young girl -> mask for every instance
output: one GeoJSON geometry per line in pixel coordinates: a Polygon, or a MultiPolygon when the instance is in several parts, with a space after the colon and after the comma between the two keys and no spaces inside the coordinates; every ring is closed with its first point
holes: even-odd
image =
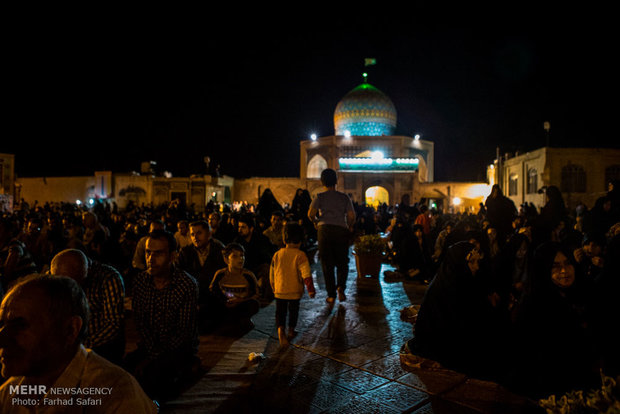
{"type": "Polygon", "coordinates": [[[222,318],[221,322],[244,329],[253,329],[254,327],[251,317],[257,313],[260,307],[258,300],[258,284],[253,273],[244,267],[245,261],[245,250],[243,246],[237,243],[230,243],[222,251],[227,267],[219,270],[215,274],[210,286],[210,290],[220,303],[220,310],[222,318]]]}
{"type": "Polygon", "coordinates": [[[286,346],[297,333],[295,329],[299,314],[300,300],[304,292],[304,284],[310,298],[315,298],[315,290],[308,260],[305,253],[299,249],[303,236],[303,228],[297,223],[292,222],[286,224],[284,228],[284,240],[287,246],[277,251],[273,256],[270,268],[270,281],[276,301],[276,323],[278,330],[278,336],[281,346],[286,346]],[[289,317],[288,322],[288,335],[285,330],[287,313],[289,317]]]}

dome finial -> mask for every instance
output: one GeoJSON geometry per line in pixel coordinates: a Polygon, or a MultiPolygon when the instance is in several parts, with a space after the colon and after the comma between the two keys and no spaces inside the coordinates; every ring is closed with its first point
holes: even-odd
{"type": "MultiPolygon", "coordinates": [[[[376,59],[374,58],[365,58],[364,62],[364,66],[366,67],[375,65],[376,63],[376,59]]],[[[368,74],[369,73],[365,72],[362,74],[363,78],[363,82],[364,84],[368,83],[368,74]]]]}

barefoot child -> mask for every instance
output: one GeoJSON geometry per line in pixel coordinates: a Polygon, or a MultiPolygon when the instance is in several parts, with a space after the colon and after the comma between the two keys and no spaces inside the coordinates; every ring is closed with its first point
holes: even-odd
{"type": "Polygon", "coordinates": [[[299,313],[300,300],[303,295],[305,286],[311,299],[315,297],[315,290],[308,260],[305,253],[299,249],[303,236],[303,229],[298,223],[287,223],[284,228],[284,239],[286,246],[277,251],[273,256],[270,268],[270,281],[276,301],[276,323],[278,330],[278,335],[281,346],[286,346],[297,333],[295,329],[299,313]],[[288,313],[288,335],[285,330],[287,313],[288,313]]]}

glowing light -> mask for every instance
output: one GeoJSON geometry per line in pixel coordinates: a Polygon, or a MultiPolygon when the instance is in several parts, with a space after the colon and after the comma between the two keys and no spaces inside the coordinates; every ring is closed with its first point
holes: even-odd
{"type": "Polygon", "coordinates": [[[81,200],[76,200],[76,202],[75,202],[78,206],[82,204],[81,200]]]}
{"type": "Polygon", "coordinates": [[[495,169],[494,164],[490,164],[489,167],[490,169],[494,169],[494,167],[495,169]]]}
{"type": "Polygon", "coordinates": [[[457,197],[453,197],[452,202],[453,205],[457,206],[461,204],[462,202],[461,198],[457,197]]]}
{"type": "Polygon", "coordinates": [[[350,138],[351,136],[351,132],[348,130],[346,130],[344,134],[344,135],[346,138],[350,138]]]}
{"type": "Polygon", "coordinates": [[[420,139],[420,135],[418,134],[417,133],[414,137],[414,140],[417,141],[420,139]]]}
{"type": "Polygon", "coordinates": [[[317,137],[317,135],[313,133],[312,135],[311,133],[311,139],[312,141],[316,141],[317,137]]]}
{"type": "Polygon", "coordinates": [[[94,204],[94,200],[91,198],[90,200],[89,198],[89,203],[90,205],[94,204]]]}
{"type": "Polygon", "coordinates": [[[380,160],[384,159],[384,155],[383,152],[379,151],[373,151],[371,155],[371,159],[376,160],[380,160]]]}
{"type": "Polygon", "coordinates": [[[486,198],[491,192],[491,185],[485,184],[472,184],[464,188],[462,195],[467,198],[473,199],[480,198],[486,198]]]}
{"type": "Polygon", "coordinates": [[[389,196],[388,192],[385,188],[378,186],[373,186],[375,187],[370,187],[366,190],[365,195],[365,200],[367,205],[371,205],[377,207],[380,203],[389,203],[389,196]]]}

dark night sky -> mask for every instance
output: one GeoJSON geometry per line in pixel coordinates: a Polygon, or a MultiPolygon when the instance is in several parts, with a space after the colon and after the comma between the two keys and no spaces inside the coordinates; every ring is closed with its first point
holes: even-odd
{"type": "Polygon", "coordinates": [[[207,14],[188,19],[179,15],[149,19],[103,17],[78,23],[51,19],[22,21],[6,38],[4,96],[8,104],[0,152],[16,153],[16,171],[19,176],[91,175],[95,170],[139,171],[141,161],[156,160],[158,169],[179,176],[205,172],[203,157],[208,156],[229,176],[299,176],[299,142],[314,132],[320,136],[333,135],[333,112],[339,100],[362,81],[364,57],[377,58],[377,65],[369,68],[369,82],[392,98],[398,113],[397,134],[421,136],[436,143],[436,180],[484,179],[484,167],[494,159],[497,145],[502,151],[533,150],[545,144],[544,121],[550,121],[552,145],[618,147],[612,109],[617,96],[616,43],[604,10],[589,13],[579,9],[560,16],[555,10],[513,11],[486,10],[486,15],[464,10],[451,13],[459,19],[447,19],[443,11],[419,6],[405,13],[368,12],[353,17],[318,11],[294,19],[207,14]]]}

